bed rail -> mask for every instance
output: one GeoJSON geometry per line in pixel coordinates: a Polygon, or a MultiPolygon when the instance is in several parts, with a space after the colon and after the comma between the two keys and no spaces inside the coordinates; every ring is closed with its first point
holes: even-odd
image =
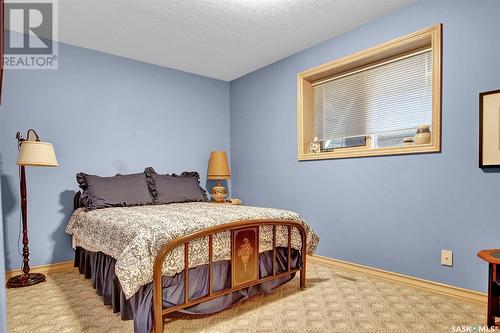
{"type": "Polygon", "coordinates": [[[233,222],[208,228],[177,239],[163,246],[155,258],[153,276],[153,333],[163,333],[164,325],[164,316],[168,314],[239,290],[291,274],[300,271],[300,289],[305,288],[306,266],[306,251],[307,241],[305,227],[299,222],[288,220],[264,219],[233,222]],[[184,303],[164,309],[163,305],[162,270],[164,261],[167,254],[178,246],[184,246],[184,262],[185,296],[184,303]],[[208,236],[209,256],[208,268],[209,272],[209,290],[207,295],[193,300],[189,300],[189,243],[193,241],[208,236]],[[213,255],[213,234],[230,231],[231,235],[231,287],[220,291],[212,291],[213,277],[212,271],[213,255]],[[259,232],[260,226],[272,226],[273,237],[272,242],[272,274],[263,278],[259,277],[259,232]],[[285,226],[288,230],[288,259],[286,271],[277,273],[276,266],[276,226],[285,226]],[[295,268],[291,267],[292,235],[292,228],[296,228],[300,232],[302,244],[301,251],[302,266],[295,268]]]}

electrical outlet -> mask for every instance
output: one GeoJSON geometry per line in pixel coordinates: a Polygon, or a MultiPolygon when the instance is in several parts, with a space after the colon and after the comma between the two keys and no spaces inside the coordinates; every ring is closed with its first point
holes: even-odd
{"type": "Polygon", "coordinates": [[[453,265],[453,251],[449,250],[441,250],[441,265],[445,266],[449,266],[452,267],[453,265]]]}

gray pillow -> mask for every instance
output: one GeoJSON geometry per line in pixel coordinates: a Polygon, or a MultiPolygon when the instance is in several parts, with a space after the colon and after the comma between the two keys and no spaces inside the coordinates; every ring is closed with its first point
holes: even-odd
{"type": "Polygon", "coordinates": [[[149,193],[145,172],[141,173],[124,175],[118,175],[111,177],[103,177],[82,173],[78,173],[76,177],[80,187],[83,191],[82,196],[82,200],[87,211],[101,208],[123,206],[132,206],[152,204],[153,202],[150,192],[149,193]]]}
{"type": "Polygon", "coordinates": [[[199,185],[199,174],[196,172],[184,172],[180,175],[173,174],[171,175],[161,175],[156,173],[153,168],[149,167],[145,169],[148,181],[148,185],[155,204],[163,204],[189,202],[197,202],[208,201],[208,200],[205,190],[199,185]]]}

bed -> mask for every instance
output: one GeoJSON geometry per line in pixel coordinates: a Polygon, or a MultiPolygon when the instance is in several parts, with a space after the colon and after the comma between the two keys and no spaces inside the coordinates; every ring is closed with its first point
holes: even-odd
{"type": "Polygon", "coordinates": [[[105,303],[111,306],[114,312],[120,312],[122,319],[134,319],[134,332],[164,332],[164,317],[175,312],[194,314],[215,313],[257,294],[271,292],[294,277],[296,273],[300,273],[300,288],[306,288],[306,253],[314,253],[320,239],[298,214],[285,210],[204,202],[193,202],[125,207],[112,207],[88,211],[82,208],[81,192],[77,192],[74,202],[75,209],[65,231],[72,236],[75,253],[75,265],[86,278],[92,279],[92,284],[105,303]]]}

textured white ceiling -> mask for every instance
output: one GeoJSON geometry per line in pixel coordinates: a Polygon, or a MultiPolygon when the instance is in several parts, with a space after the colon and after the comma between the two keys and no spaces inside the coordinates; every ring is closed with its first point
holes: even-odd
{"type": "Polygon", "coordinates": [[[364,23],[384,15],[414,0],[212,0],[60,0],[59,5],[59,40],[71,44],[223,80],[232,80],[308,47],[349,30],[364,23]]]}

